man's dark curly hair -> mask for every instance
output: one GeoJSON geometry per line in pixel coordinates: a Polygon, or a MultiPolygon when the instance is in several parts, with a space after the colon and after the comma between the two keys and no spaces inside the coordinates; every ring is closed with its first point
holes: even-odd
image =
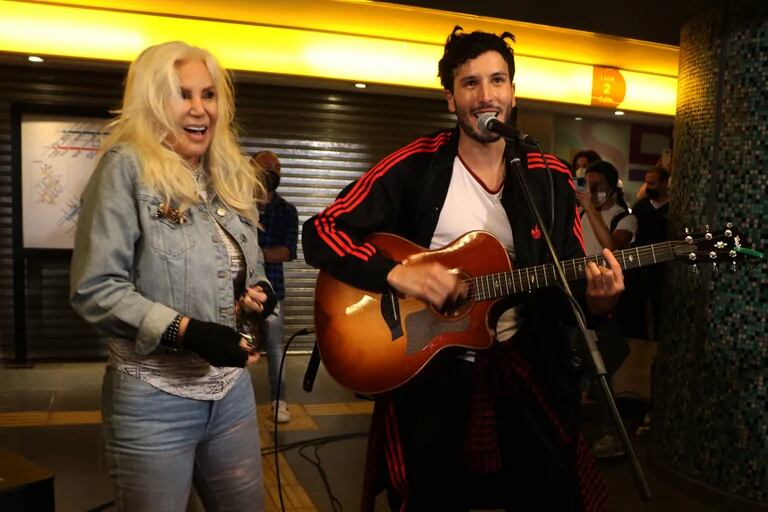
{"type": "Polygon", "coordinates": [[[444,89],[453,92],[455,73],[456,69],[467,61],[489,51],[497,51],[504,59],[508,65],[510,81],[514,80],[515,67],[513,50],[504,39],[515,41],[514,35],[509,32],[504,32],[499,36],[487,32],[477,31],[470,33],[464,33],[463,28],[457,25],[447,39],[445,44],[443,56],[438,65],[438,74],[444,89]]]}

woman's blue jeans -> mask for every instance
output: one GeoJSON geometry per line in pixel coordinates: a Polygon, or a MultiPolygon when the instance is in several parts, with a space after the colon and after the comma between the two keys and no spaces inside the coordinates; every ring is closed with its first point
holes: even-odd
{"type": "Polygon", "coordinates": [[[115,502],[118,511],[183,512],[187,507],[192,481],[206,511],[264,511],[264,489],[258,428],[253,391],[249,372],[245,371],[223,399],[215,401],[203,401],[179,397],[162,391],[138,379],[108,367],[103,380],[102,409],[107,465],[115,484],[115,502]]]}

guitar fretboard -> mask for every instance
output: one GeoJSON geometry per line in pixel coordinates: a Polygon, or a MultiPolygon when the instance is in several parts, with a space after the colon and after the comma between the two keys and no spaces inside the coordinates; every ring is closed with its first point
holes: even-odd
{"type": "MultiPolygon", "coordinates": [[[[501,297],[527,292],[555,285],[559,282],[553,264],[544,264],[539,266],[527,267],[506,272],[483,275],[466,280],[470,287],[469,299],[477,301],[495,299],[501,297]]],[[[673,241],[661,243],[614,252],[617,261],[624,270],[665,262],[674,259],[673,241]]],[[[607,267],[608,263],[601,253],[588,257],[562,261],[563,268],[568,281],[573,281],[585,278],[585,270],[588,262],[595,262],[598,266],[607,267]]]]}

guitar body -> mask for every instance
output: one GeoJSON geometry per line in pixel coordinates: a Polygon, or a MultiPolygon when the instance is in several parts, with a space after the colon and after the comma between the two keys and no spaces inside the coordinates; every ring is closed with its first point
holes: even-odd
{"type": "MultiPolygon", "coordinates": [[[[450,313],[441,313],[420,300],[402,297],[394,292],[379,294],[361,290],[337,280],[322,270],[317,279],[315,295],[315,324],[318,347],[325,367],[334,379],[344,386],[360,393],[381,393],[402,385],[415,375],[442,349],[453,346],[481,349],[488,348],[492,342],[492,332],[487,323],[487,314],[494,301],[468,301],[450,313]]],[[[475,231],[466,234],[446,247],[433,251],[427,250],[395,235],[375,234],[368,239],[386,256],[405,265],[436,261],[449,268],[458,268],[464,278],[511,271],[511,262],[503,245],[488,232],[475,231]]]]}

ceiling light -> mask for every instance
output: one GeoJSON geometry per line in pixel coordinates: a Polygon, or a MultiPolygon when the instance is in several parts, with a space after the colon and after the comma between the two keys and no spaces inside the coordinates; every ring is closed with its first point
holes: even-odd
{"type": "Polygon", "coordinates": [[[364,83],[356,83],[355,82],[354,87],[361,89],[364,89],[368,86],[364,83]]]}
{"type": "Polygon", "coordinates": [[[38,56],[29,56],[28,59],[30,62],[39,63],[44,61],[44,59],[38,56]]]}
{"type": "Polygon", "coordinates": [[[614,115],[618,116],[622,116],[626,114],[623,111],[619,110],[618,110],[614,112],[614,115]]]}
{"type": "Polygon", "coordinates": [[[574,117],[574,120],[577,121],[581,121],[582,119],[582,117],[574,117]]]}

